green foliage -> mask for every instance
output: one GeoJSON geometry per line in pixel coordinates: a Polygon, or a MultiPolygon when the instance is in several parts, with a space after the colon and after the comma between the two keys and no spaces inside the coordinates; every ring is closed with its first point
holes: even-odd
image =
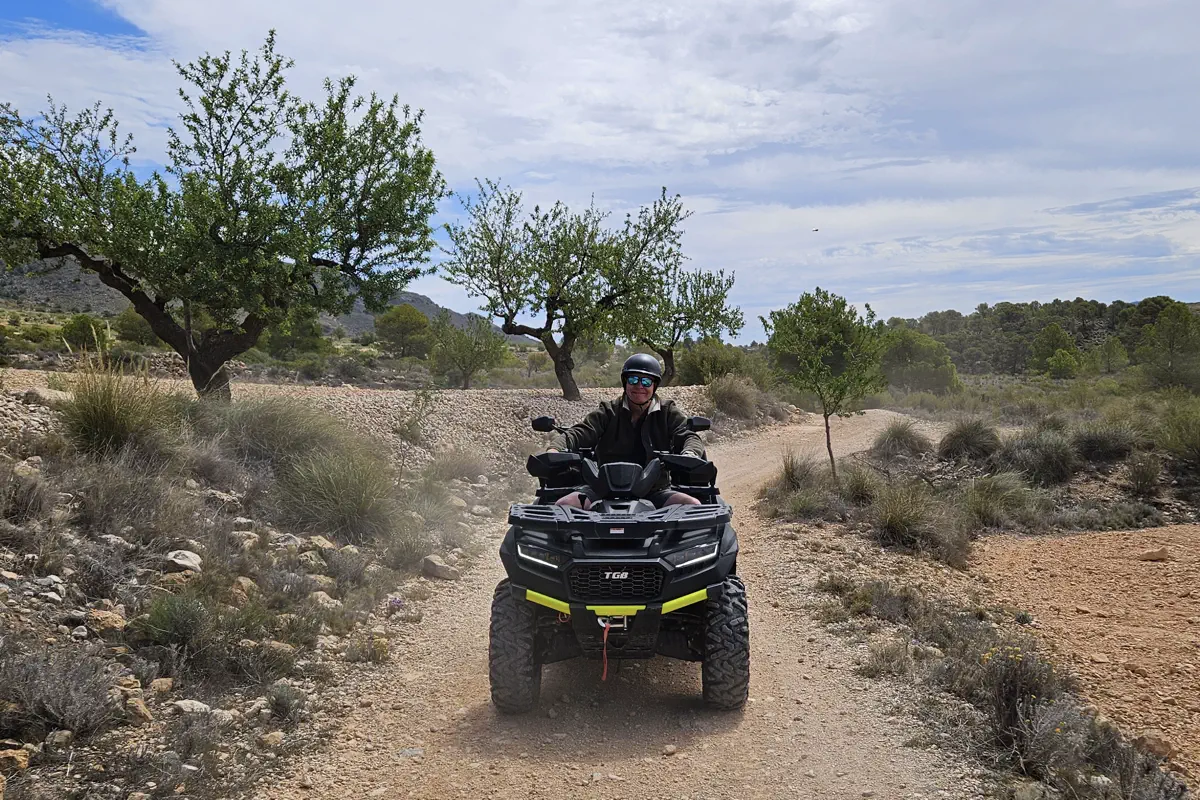
{"type": "Polygon", "coordinates": [[[1194,465],[1200,464],[1200,398],[1174,396],[1162,412],[1156,437],[1159,444],[1170,454],[1194,465]]]}
{"type": "Polygon", "coordinates": [[[962,493],[963,507],[972,523],[978,527],[1005,527],[1012,523],[1015,516],[1029,505],[1030,491],[1019,474],[1011,472],[1001,472],[971,480],[962,493]]]}
{"type": "Polygon", "coordinates": [[[399,511],[394,499],[394,479],[386,458],[363,444],[315,452],[298,458],[277,475],[278,508],[281,518],[297,528],[331,536],[340,541],[357,543],[386,538],[395,526],[399,511]]]}
{"type": "Polygon", "coordinates": [[[1045,429],[1022,433],[1005,441],[996,456],[1000,464],[1023,475],[1033,483],[1045,486],[1061,484],[1073,477],[1080,465],[1071,439],[1063,433],[1055,430],[1045,429]]]}
{"type": "Polygon", "coordinates": [[[641,342],[656,352],[664,361],[663,385],[670,385],[676,377],[675,352],[686,336],[696,332],[703,338],[719,338],[724,332],[736,336],[745,322],[740,309],[728,303],[728,293],[733,288],[734,276],[725,277],[724,272],[685,271],[677,264],[673,264],[668,272],[663,275],[660,285],[646,297],[648,301],[643,307],[628,310],[622,317],[619,325],[623,338],[633,342],[641,342]]]}
{"type": "Polygon", "coordinates": [[[151,455],[162,454],[167,448],[169,438],[180,428],[180,421],[176,416],[176,408],[168,397],[153,384],[104,369],[92,368],[81,372],[72,383],[72,398],[61,406],[60,413],[64,435],[79,450],[96,456],[113,456],[127,448],[134,448],[151,455]]]}
{"type": "Polygon", "coordinates": [[[1200,319],[1183,303],[1173,303],[1162,310],[1154,324],[1146,327],[1136,352],[1138,360],[1155,386],[1164,387],[1178,386],[1194,389],[1200,388],[1200,319]]]}
{"type": "Polygon", "coordinates": [[[1061,379],[1067,379],[1075,377],[1079,371],[1080,365],[1074,353],[1065,349],[1059,349],[1046,360],[1047,372],[1052,378],[1061,379]]]}
{"type": "Polygon", "coordinates": [[[1001,441],[998,431],[982,419],[965,419],[954,423],[938,443],[937,452],[940,457],[946,459],[966,458],[973,460],[987,459],[1000,449],[1001,441]]]}
{"type": "Polygon", "coordinates": [[[717,410],[731,417],[742,419],[752,419],[757,411],[759,390],[748,378],[730,374],[714,378],[706,387],[707,392],[717,410]]]}
{"type": "Polygon", "coordinates": [[[304,355],[317,354],[321,355],[330,353],[333,349],[332,344],[325,338],[316,313],[296,314],[271,327],[266,333],[262,342],[266,351],[274,358],[282,360],[291,360],[304,355]]]}
{"type": "Polygon", "coordinates": [[[552,362],[549,356],[543,351],[535,351],[529,353],[526,357],[526,376],[530,378],[534,374],[549,368],[552,362]]]}
{"type": "Polygon", "coordinates": [[[129,305],[112,320],[112,326],[118,338],[123,341],[145,346],[155,346],[162,343],[149,324],[133,307],[129,305]]]}
{"type": "Polygon", "coordinates": [[[907,327],[900,327],[889,332],[886,336],[885,348],[881,358],[881,368],[890,385],[908,390],[941,393],[958,390],[961,386],[955,367],[951,360],[949,351],[944,344],[925,334],[907,327]]]}
{"type": "Polygon", "coordinates": [[[1084,460],[1092,462],[1108,462],[1121,460],[1130,455],[1138,444],[1138,438],[1135,432],[1126,426],[1107,423],[1091,423],[1075,431],[1072,437],[1072,442],[1078,455],[1084,460]]]}
{"type": "Polygon", "coordinates": [[[1073,359],[1078,350],[1074,339],[1057,322],[1052,322],[1041,330],[1032,342],[1032,356],[1029,367],[1036,372],[1045,372],[1053,369],[1049,362],[1058,355],[1059,351],[1064,351],[1073,359]]]}
{"type": "Polygon", "coordinates": [[[395,98],[355,97],[353,76],[326,82],[323,101],[305,102],[285,88],[291,61],[276,53],[273,31],[257,53],[207,55],[178,67],[184,109],[178,126],[167,131],[169,180],[156,173],[142,181],[129,164],[133,139],[121,135],[115,115],[96,104],[74,116],[52,101],[44,113],[23,118],[13,106],[0,104],[0,206],[7,210],[0,224],[0,259],[10,265],[65,255],[118,286],[164,341],[189,360],[193,382],[199,391],[225,391],[227,384],[217,376],[224,362],[254,345],[264,330],[302,312],[346,313],[360,296],[370,310],[379,309],[406,283],[422,273],[434,242],[429,222],[446,187],[420,137],[421,113],[413,114],[395,98]],[[192,323],[206,313],[214,324],[209,330],[192,323]]]}
{"type": "Polygon", "coordinates": [[[926,553],[955,567],[965,566],[970,550],[970,539],[957,518],[921,483],[893,483],[882,486],[870,508],[875,535],[883,544],[901,546],[926,553]]]}
{"type": "Polygon", "coordinates": [[[726,344],[714,337],[708,337],[687,345],[678,358],[677,381],[683,385],[705,385],[724,375],[740,375],[750,377],[759,388],[765,390],[770,389],[774,381],[769,366],[760,355],[730,344],[726,344]]]}
{"type": "Polygon", "coordinates": [[[86,350],[94,352],[104,350],[108,342],[108,329],[104,322],[88,314],[82,313],[74,315],[63,323],[60,334],[69,347],[75,350],[86,350]]]}
{"type": "Polygon", "coordinates": [[[1096,355],[1097,361],[1100,371],[1106,374],[1112,374],[1118,372],[1128,364],[1129,360],[1127,351],[1120,339],[1111,335],[1106,337],[1100,346],[1093,351],[1096,355]]]}
{"type": "Polygon", "coordinates": [[[933,446],[929,439],[917,429],[915,422],[911,419],[897,418],[890,421],[876,437],[871,450],[875,456],[885,459],[890,459],[899,456],[918,456],[932,450],[933,446]]]}
{"type": "Polygon", "coordinates": [[[428,318],[413,306],[407,303],[392,307],[375,317],[374,324],[377,339],[383,346],[385,350],[401,358],[410,357],[423,358],[428,354],[430,343],[429,338],[430,324],[428,318]]]}
{"type": "Polygon", "coordinates": [[[448,313],[443,311],[434,322],[431,329],[432,349],[432,367],[437,374],[452,376],[459,381],[463,389],[471,389],[471,382],[477,374],[503,362],[508,350],[504,337],[495,331],[488,320],[477,315],[469,315],[465,328],[458,328],[451,323],[448,313]]]}
{"type": "Polygon", "coordinates": [[[678,197],[668,197],[664,188],[659,200],[627,217],[622,228],[610,230],[603,226],[605,215],[594,206],[576,213],[560,201],[544,212],[539,206],[526,214],[520,193],[490,181],[478,185],[478,197],[464,200],[467,223],[448,226],[450,259],[441,265],[447,280],[464,287],[472,297],[482,297],[490,314],[500,319],[504,333],[529,335],[541,340],[554,360],[566,368],[558,377],[566,400],[581,399],[573,377],[575,344],[582,339],[621,335],[632,314],[637,314],[660,292],[667,277],[676,274],[683,257],[681,250],[682,222],[688,217],[678,197]],[[541,318],[536,324],[517,323],[517,318],[541,318]]]}
{"type": "Polygon", "coordinates": [[[828,418],[832,415],[844,416],[852,413],[851,404],[886,385],[886,380],[879,368],[885,340],[875,323],[874,312],[867,305],[865,318],[843,298],[818,288],[812,293],[806,293],[795,303],[782,310],[773,311],[762,322],[768,334],[768,347],[779,367],[793,385],[816,396],[826,420],[826,441],[832,471],[836,477],[836,466],[829,437],[828,418]]]}

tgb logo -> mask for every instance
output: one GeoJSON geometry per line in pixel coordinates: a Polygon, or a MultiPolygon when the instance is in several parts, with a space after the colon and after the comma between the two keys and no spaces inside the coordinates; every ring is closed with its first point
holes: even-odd
{"type": "Polygon", "coordinates": [[[612,580],[623,580],[629,577],[629,571],[610,571],[604,573],[604,578],[612,580]]]}

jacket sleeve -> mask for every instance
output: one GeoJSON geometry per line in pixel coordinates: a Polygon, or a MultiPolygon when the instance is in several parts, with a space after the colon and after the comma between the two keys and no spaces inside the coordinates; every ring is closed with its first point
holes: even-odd
{"type": "Polygon", "coordinates": [[[677,447],[680,454],[692,455],[699,457],[705,457],[705,448],[702,440],[697,433],[688,429],[687,425],[688,417],[676,406],[672,404],[667,422],[673,448],[677,447]]]}
{"type": "Polygon", "coordinates": [[[581,421],[555,437],[550,447],[560,450],[573,450],[583,447],[595,447],[607,426],[608,420],[606,408],[602,405],[590,413],[581,421]]]}

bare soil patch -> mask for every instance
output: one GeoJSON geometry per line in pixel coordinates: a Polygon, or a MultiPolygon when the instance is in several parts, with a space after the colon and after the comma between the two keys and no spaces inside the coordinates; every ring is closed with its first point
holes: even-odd
{"type": "Polygon", "coordinates": [[[977,545],[978,560],[972,571],[987,577],[999,600],[1030,611],[1042,633],[1055,643],[1081,677],[1088,697],[1105,713],[1135,733],[1148,729],[1159,729],[1177,752],[1172,758],[1193,779],[1200,775],[1200,525],[1180,525],[1150,530],[1092,533],[1061,537],[995,537],[977,545]],[[1142,561],[1143,554],[1166,547],[1170,561],[1142,561]]]}

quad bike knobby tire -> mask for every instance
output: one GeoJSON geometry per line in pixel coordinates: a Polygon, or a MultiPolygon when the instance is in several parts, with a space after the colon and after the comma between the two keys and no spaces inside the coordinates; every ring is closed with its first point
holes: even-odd
{"type": "Polygon", "coordinates": [[[750,655],[748,605],[744,584],[738,577],[731,575],[725,579],[720,596],[707,600],[705,612],[705,653],[702,668],[703,697],[706,705],[719,710],[734,710],[742,708],[748,699],[750,671],[750,655]]]}
{"type": "Polygon", "coordinates": [[[506,713],[523,713],[532,710],[539,700],[542,667],[535,658],[536,608],[532,603],[519,601],[510,590],[510,583],[507,579],[500,582],[496,588],[492,604],[489,637],[489,667],[492,701],[499,711],[506,713]]]}

